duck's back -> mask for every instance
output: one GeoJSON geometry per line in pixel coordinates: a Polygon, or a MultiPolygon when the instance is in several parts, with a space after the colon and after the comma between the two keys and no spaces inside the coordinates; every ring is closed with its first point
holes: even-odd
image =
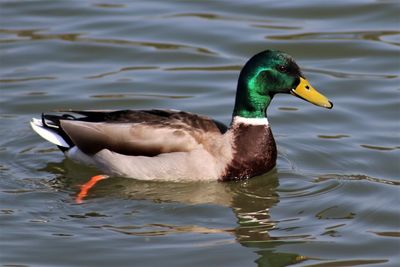
{"type": "Polygon", "coordinates": [[[44,127],[49,126],[49,129],[55,129],[52,125],[58,126],[58,131],[67,141],[71,146],[76,146],[83,152],[90,155],[95,154],[103,149],[108,149],[114,152],[126,155],[137,156],[155,156],[162,153],[177,152],[186,152],[193,149],[203,141],[200,137],[206,133],[210,135],[221,134],[226,130],[226,126],[207,117],[186,112],[163,110],[122,110],[118,111],[72,111],[70,112],[82,115],[79,119],[69,114],[71,113],[60,115],[44,115],[43,119],[44,127]]]}

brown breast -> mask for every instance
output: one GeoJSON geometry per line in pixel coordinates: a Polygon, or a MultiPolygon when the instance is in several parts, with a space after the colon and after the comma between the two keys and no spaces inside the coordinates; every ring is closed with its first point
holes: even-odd
{"type": "Polygon", "coordinates": [[[265,173],[272,169],[276,163],[277,153],[275,141],[273,137],[271,129],[268,125],[250,125],[241,123],[233,126],[233,158],[226,168],[224,175],[220,178],[224,181],[228,180],[245,179],[265,173]]]}

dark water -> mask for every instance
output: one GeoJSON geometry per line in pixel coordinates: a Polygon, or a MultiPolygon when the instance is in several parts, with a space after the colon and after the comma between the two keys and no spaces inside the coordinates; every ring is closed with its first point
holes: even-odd
{"type": "Polygon", "coordinates": [[[0,266],[258,266],[400,266],[400,214],[399,210],[400,160],[399,86],[400,60],[399,56],[400,26],[398,1],[241,1],[142,1],[0,1],[0,87],[0,155],[0,266]],[[80,185],[99,172],[64,159],[59,151],[33,133],[28,124],[31,117],[59,108],[94,109],[153,108],[175,108],[209,115],[229,123],[239,68],[251,55],[267,48],[284,50],[295,57],[312,84],[335,103],[334,110],[321,109],[288,95],[276,97],[269,109],[269,117],[279,148],[278,167],[271,173],[243,182],[178,183],[144,182],[128,179],[108,179],[97,185],[83,205],[74,204],[74,198],[80,185]]]}

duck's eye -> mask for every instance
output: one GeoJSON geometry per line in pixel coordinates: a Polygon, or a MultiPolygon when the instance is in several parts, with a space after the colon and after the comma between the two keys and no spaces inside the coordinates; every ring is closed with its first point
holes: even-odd
{"type": "Polygon", "coordinates": [[[278,70],[283,73],[286,73],[287,71],[287,70],[286,66],[280,65],[279,67],[278,65],[278,70]]]}

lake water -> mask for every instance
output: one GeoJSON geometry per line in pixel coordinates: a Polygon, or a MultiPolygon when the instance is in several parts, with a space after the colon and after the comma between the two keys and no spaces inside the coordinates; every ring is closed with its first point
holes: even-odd
{"type": "Polygon", "coordinates": [[[400,128],[399,115],[400,33],[399,2],[390,0],[308,1],[102,1],[30,1],[4,0],[0,3],[0,102],[0,266],[329,266],[400,266],[400,128]],[[173,183],[149,182],[118,178],[105,180],[96,185],[82,204],[73,202],[80,185],[99,172],[64,159],[58,149],[35,134],[28,124],[30,118],[60,108],[89,109],[120,109],[173,108],[209,115],[226,123],[230,121],[239,69],[251,55],[267,48],[280,49],[294,56],[311,83],[334,102],[333,110],[322,109],[288,95],[277,96],[268,110],[269,118],[278,146],[279,153],[277,167],[271,173],[242,182],[173,183]]]}

